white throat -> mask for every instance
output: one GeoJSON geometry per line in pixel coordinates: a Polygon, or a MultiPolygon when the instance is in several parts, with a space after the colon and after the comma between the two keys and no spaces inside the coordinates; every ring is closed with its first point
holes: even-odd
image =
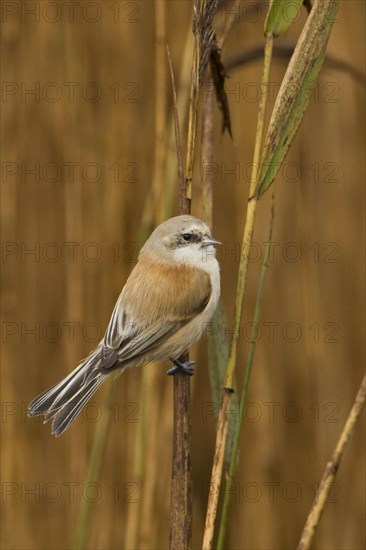
{"type": "Polygon", "coordinates": [[[175,261],[182,263],[190,267],[203,270],[212,276],[217,274],[219,271],[219,265],[216,259],[216,251],[213,245],[203,247],[195,244],[187,246],[175,248],[172,253],[175,261]]]}

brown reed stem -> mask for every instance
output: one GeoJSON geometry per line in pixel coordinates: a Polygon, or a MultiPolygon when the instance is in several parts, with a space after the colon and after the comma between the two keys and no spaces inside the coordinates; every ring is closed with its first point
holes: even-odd
{"type": "MultiPolygon", "coordinates": [[[[169,547],[171,550],[182,549],[190,549],[192,536],[192,478],[191,455],[191,429],[190,406],[190,381],[188,376],[182,373],[176,373],[174,376],[174,424],[173,453],[171,495],[170,522],[170,534],[169,547]]],[[[188,354],[180,358],[180,362],[188,360],[188,354]]]]}
{"type": "MultiPolygon", "coordinates": [[[[174,378],[174,411],[172,472],[171,491],[169,549],[174,550],[191,548],[192,530],[192,479],[191,456],[191,429],[190,406],[190,377],[182,373],[175,373],[174,378]]],[[[176,145],[178,165],[178,180],[179,214],[186,214],[190,212],[190,202],[187,196],[184,173],[182,147],[180,134],[179,121],[175,84],[169,49],[167,50],[172,83],[176,145]]],[[[188,352],[179,358],[182,363],[189,360],[188,352]]]]}
{"type": "Polygon", "coordinates": [[[346,447],[354,431],[356,423],[364,406],[366,398],[366,374],[362,381],[353,405],[346,422],[335,449],[330,460],[327,464],[320,483],[319,487],[308,516],[304,527],[298,547],[298,550],[308,550],[313,540],[314,535],[332,487],[346,447]]]}

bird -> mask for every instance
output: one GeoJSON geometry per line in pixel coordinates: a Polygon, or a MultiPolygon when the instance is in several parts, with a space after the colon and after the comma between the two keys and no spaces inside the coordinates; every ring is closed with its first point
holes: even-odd
{"type": "Polygon", "coordinates": [[[103,338],[91,352],[71,373],[58,383],[38,396],[28,406],[28,416],[42,415],[45,423],[52,420],[51,433],[57,437],[67,429],[102,383],[113,373],[119,375],[127,368],[141,366],[151,362],[170,359],[174,366],[166,372],[170,375],[181,372],[192,376],[194,361],[182,362],[178,360],[201,335],[211,320],[217,307],[220,295],[220,270],[215,247],[220,242],[212,237],[208,224],[191,215],[179,215],[165,221],[156,227],[141,249],[137,261],[120,294],[103,338]]]}

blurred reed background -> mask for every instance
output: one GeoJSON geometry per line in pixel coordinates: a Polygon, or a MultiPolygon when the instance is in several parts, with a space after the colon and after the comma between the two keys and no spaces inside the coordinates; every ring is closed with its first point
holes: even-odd
{"type": "MultiPolygon", "coordinates": [[[[165,376],[167,365],[151,364],[143,382],[141,369],[124,373],[110,402],[111,420],[99,479],[85,486],[85,478],[96,422],[108,413],[103,400],[108,388],[101,389],[69,431],[59,439],[51,437],[49,427],[25,416],[29,400],[68,373],[100,340],[118,295],[137,257],[142,220],[146,231],[163,217],[177,214],[177,197],[174,189],[171,214],[164,200],[176,174],[165,182],[154,161],[157,73],[163,78],[162,123],[169,128],[172,121],[171,90],[167,66],[156,66],[157,48],[169,43],[178,90],[191,73],[180,74],[191,26],[192,2],[183,1],[103,1],[87,2],[8,1],[2,4],[2,413],[2,549],[68,549],[72,547],[81,502],[92,502],[87,549],[160,549],[168,547],[172,421],[172,380],[165,376]],[[160,187],[152,192],[152,182],[159,174],[160,187]]],[[[287,549],[295,548],[320,479],[354,399],[364,371],[364,88],[359,74],[326,62],[298,135],[277,180],[273,258],[268,277],[238,467],[231,506],[226,548],[287,549]]],[[[217,110],[214,167],[201,166],[197,156],[191,213],[203,216],[200,183],[210,169],[215,169],[213,233],[223,243],[218,253],[222,271],[222,301],[227,320],[221,337],[230,339],[239,256],[253,148],[262,60],[251,55],[248,63],[230,68],[226,83],[232,119],[233,139],[221,134],[220,114],[217,110]]],[[[364,546],[364,426],[360,423],[349,445],[315,539],[316,549],[358,549],[364,546]]],[[[215,437],[215,426],[204,339],[190,354],[198,361],[192,391],[194,511],[193,548],[201,545],[215,437]]],[[[364,2],[342,0],[327,55],[363,72],[365,59],[364,2]]],[[[264,45],[263,26],[267,3],[241,2],[223,54],[224,62],[264,45]]],[[[269,192],[260,200],[239,351],[239,367],[245,364],[259,270],[268,234],[269,192]]],[[[272,72],[270,110],[287,62],[275,53],[272,72]]],[[[275,45],[293,46],[307,16],[302,8],[300,18],[275,45]]],[[[233,3],[224,1],[214,22],[219,35],[229,15],[233,3]]]]}

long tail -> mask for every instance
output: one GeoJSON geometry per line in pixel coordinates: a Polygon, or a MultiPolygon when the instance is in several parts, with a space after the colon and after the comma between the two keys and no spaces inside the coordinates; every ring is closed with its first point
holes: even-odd
{"type": "Polygon", "coordinates": [[[98,346],[89,356],[80,363],[78,367],[59,383],[42,393],[31,402],[28,408],[28,416],[44,415],[44,423],[52,419],[52,434],[59,436],[66,430],[80,412],[84,405],[90,398],[109,375],[109,373],[103,373],[99,368],[101,360],[100,355],[100,347],[98,346]]]}

